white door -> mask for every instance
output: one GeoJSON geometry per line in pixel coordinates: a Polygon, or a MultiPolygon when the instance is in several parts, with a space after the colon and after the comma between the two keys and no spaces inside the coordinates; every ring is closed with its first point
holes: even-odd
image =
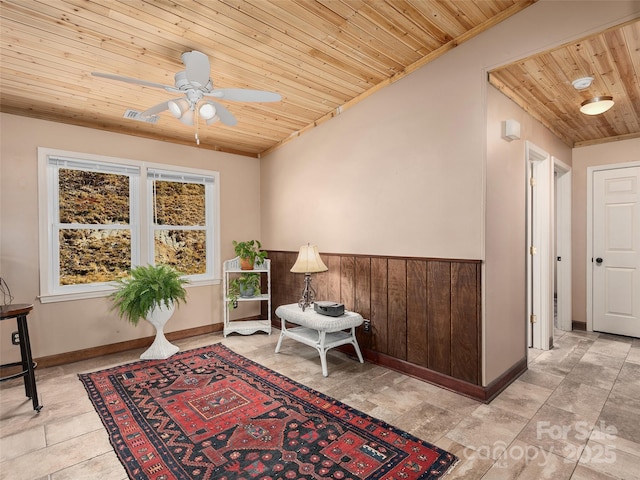
{"type": "Polygon", "coordinates": [[[552,223],[553,219],[552,208],[553,165],[549,154],[527,140],[526,145],[526,160],[529,172],[527,194],[527,259],[527,286],[528,346],[538,349],[549,350],[553,345],[553,260],[552,223]]]}
{"type": "Polygon", "coordinates": [[[593,249],[592,253],[593,303],[593,330],[628,336],[640,337],[640,167],[627,167],[593,172],[593,249]]]}

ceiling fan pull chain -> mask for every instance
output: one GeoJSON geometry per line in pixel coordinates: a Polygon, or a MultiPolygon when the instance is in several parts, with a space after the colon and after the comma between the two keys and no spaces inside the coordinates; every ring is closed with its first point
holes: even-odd
{"type": "Polygon", "coordinates": [[[199,147],[200,142],[198,134],[199,126],[199,117],[200,117],[197,107],[196,109],[194,104],[195,127],[196,127],[195,135],[196,143],[199,147]]]}

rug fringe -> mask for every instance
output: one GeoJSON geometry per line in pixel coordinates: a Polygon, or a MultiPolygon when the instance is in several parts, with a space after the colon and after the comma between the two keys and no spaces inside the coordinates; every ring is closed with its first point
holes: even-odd
{"type": "Polygon", "coordinates": [[[461,459],[460,458],[456,456],[456,461],[454,462],[450,465],[449,466],[447,470],[444,474],[444,477],[446,477],[451,474],[451,473],[455,468],[457,465],[461,463],[461,459]]]}

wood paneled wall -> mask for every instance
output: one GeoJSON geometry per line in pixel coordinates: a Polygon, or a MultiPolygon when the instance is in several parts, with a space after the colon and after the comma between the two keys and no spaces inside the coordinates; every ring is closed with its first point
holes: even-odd
{"type": "MultiPolygon", "coordinates": [[[[394,365],[408,365],[403,369],[415,375],[414,366],[436,372],[440,378],[450,377],[474,385],[481,385],[481,262],[474,260],[431,259],[333,254],[320,254],[329,271],[312,275],[312,280],[318,299],[344,303],[346,309],[355,311],[371,321],[370,333],[359,327],[357,340],[368,359],[390,358],[397,360],[394,365]]],[[[298,303],[303,286],[303,275],[289,272],[297,257],[297,252],[269,251],[272,268],[272,308],[289,303],[298,303]]],[[[279,320],[272,311],[273,324],[278,327],[279,320]]]]}

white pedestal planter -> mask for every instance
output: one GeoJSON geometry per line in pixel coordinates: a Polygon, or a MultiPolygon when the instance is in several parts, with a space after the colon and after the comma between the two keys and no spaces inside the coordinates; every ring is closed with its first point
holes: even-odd
{"type": "Polygon", "coordinates": [[[179,351],[179,347],[172,344],[165,337],[163,329],[166,323],[171,317],[175,309],[175,305],[171,304],[169,308],[163,304],[154,308],[149,314],[147,320],[156,328],[156,335],[153,343],[145,352],[141,354],[140,358],[145,360],[158,359],[164,359],[168,358],[179,351]]]}

